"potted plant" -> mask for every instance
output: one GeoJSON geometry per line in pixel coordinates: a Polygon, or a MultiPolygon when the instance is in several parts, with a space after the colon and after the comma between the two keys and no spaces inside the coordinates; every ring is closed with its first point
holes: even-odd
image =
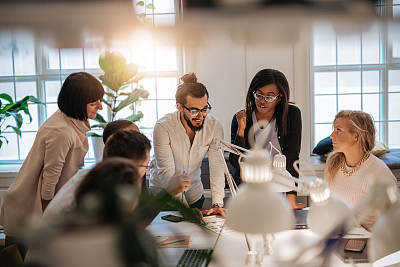
{"type": "MultiPolygon", "coordinates": [[[[149,94],[142,86],[138,86],[138,82],[142,79],[142,76],[138,75],[138,65],[133,63],[127,63],[125,58],[119,51],[107,51],[102,53],[99,60],[99,64],[104,73],[104,74],[98,77],[107,88],[108,88],[102,101],[109,109],[109,121],[114,121],[118,112],[126,108],[131,108],[133,114],[124,119],[134,122],[139,121],[143,116],[141,111],[136,112],[136,105],[140,99],[147,98],[149,94]],[[127,89],[132,85],[130,84],[136,84],[132,90],[127,89]]],[[[95,158],[97,162],[102,159],[102,153],[104,145],[100,135],[91,131],[88,135],[92,137],[93,146],[95,153],[95,158]]],[[[94,120],[98,123],[91,127],[104,129],[107,120],[98,113],[94,120]]]]}
{"type": "Polygon", "coordinates": [[[3,92],[0,96],[0,149],[2,146],[4,141],[8,142],[7,138],[3,134],[6,129],[10,128],[21,138],[21,129],[23,122],[23,117],[21,113],[22,111],[29,116],[29,122],[32,122],[32,118],[30,114],[28,105],[29,103],[40,104],[44,104],[33,96],[26,96],[22,99],[14,103],[14,102],[11,96],[3,92]],[[4,123],[13,116],[15,122],[15,126],[10,124],[5,125],[4,123]],[[3,103],[5,99],[6,103],[3,103]]]}

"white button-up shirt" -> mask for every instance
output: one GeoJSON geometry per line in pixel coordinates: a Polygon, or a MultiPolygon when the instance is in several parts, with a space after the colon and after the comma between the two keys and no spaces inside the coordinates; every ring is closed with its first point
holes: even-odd
{"type": "Polygon", "coordinates": [[[191,204],[199,200],[203,193],[203,185],[201,181],[201,167],[202,161],[208,152],[210,171],[210,182],[212,198],[212,203],[219,203],[223,204],[225,180],[224,175],[224,167],[217,144],[218,137],[223,139],[223,129],[221,124],[217,119],[210,115],[205,118],[203,129],[197,131],[192,146],[180,119],[180,111],[175,112],[168,114],[159,120],[154,127],[153,141],[155,156],[155,167],[151,170],[150,181],[150,188],[154,191],[165,187],[176,171],[181,170],[181,173],[186,172],[191,180],[191,185],[185,193],[186,200],[191,204]]]}

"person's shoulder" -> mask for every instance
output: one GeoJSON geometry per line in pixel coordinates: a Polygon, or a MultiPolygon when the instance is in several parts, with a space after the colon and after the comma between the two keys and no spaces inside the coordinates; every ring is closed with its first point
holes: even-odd
{"type": "Polygon", "coordinates": [[[289,113],[299,113],[301,112],[299,108],[295,105],[293,104],[289,104],[288,107],[289,113]]]}
{"type": "Polygon", "coordinates": [[[164,125],[171,124],[176,122],[178,117],[179,117],[179,113],[178,111],[174,111],[176,112],[169,113],[165,115],[156,122],[156,124],[160,125],[164,125]]]}

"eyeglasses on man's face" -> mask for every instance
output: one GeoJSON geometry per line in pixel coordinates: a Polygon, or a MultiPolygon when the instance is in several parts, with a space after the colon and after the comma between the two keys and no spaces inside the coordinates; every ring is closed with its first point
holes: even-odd
{"type": "Polygon", "coordinates": [[[272,102],[280,95],[279,93],[275,96],[267,96],[260,94],[256,92],[254,92],[254,95],[255,99],[260,100],[260,102],[263,98],[266,102],[272,102]]]}
{"type": "Polygon", "coordinates": [[[185,109],[189,111],[190,115],[194,117],[198,115],[201,112],[204,116],[208,114],[209,113],[211,109],[211,105],[208,103],[207,102],[207,106],[200,110],[201,109],[193,108],[188,108],[184,105],[182,103],[182,105],[185,109]]]}

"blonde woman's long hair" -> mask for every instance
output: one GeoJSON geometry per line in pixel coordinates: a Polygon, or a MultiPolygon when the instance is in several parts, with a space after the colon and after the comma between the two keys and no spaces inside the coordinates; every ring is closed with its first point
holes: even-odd
{"type": "MultiPolygon", "coordinates": [[[[348,126],[351,133],[357,133],[359,136],[362,148],[364,153],[369,152],[374,148],[375,144],[375,128],[373,119],[371,115],[367,113],[361,111],[345,110],[341,110],[335,117],[334,122],[339,118],[344,118],[348,119],[348,126]]],[[[332,152],[329,156],[327,160],[326,167],[326,180],[329,185],[333,180],[340,167],[340,163],[341,164],[345,158],[344,154],[341,152],[332,152]]]]}

